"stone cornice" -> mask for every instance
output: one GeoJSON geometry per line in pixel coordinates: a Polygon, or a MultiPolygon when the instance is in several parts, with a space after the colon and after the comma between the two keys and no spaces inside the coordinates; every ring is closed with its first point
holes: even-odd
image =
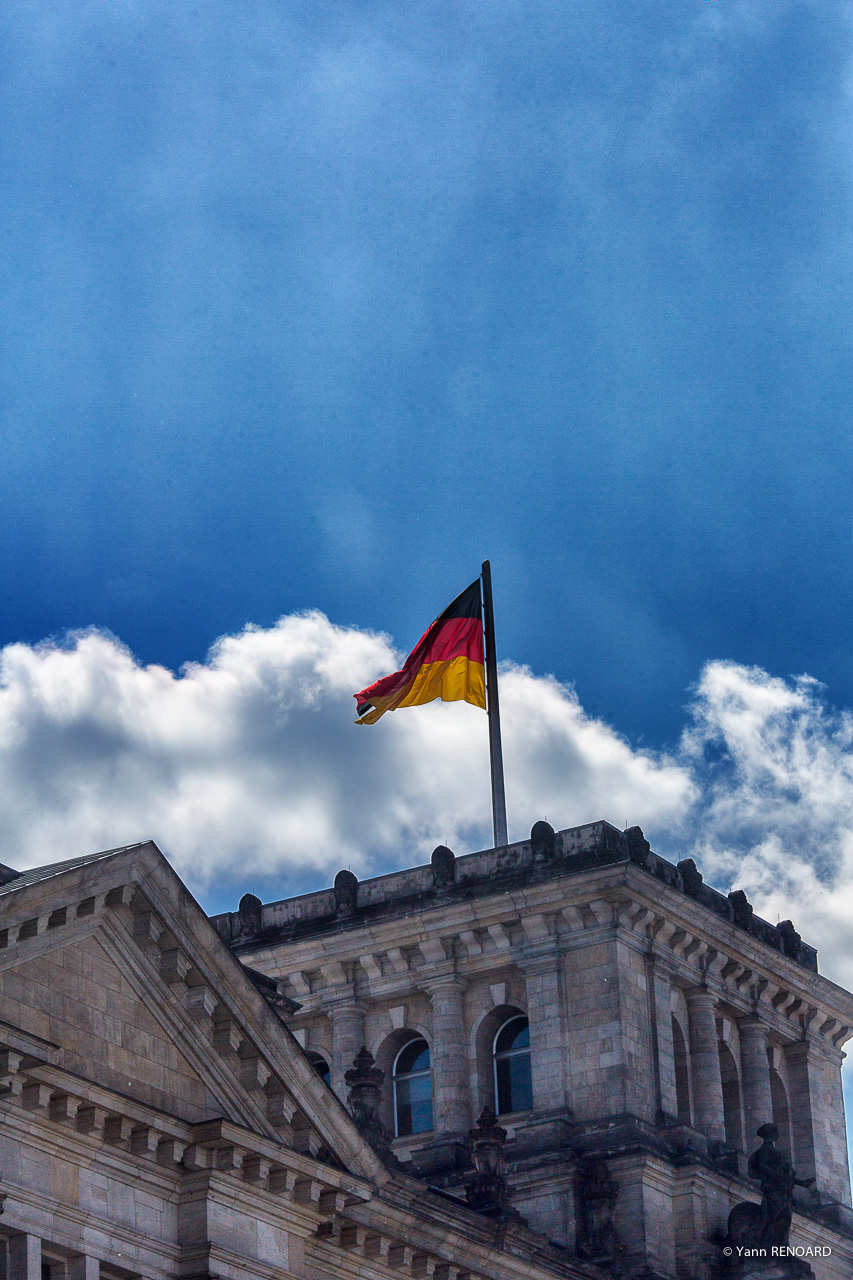
{"type": "MultiPolygon", "coordinates": [[[[708,984],[737,1016],[757,1011],[785,1042],[814,1035],[837,1049],[853,1032],[853,997],[836,984],[782,954],[677,889],[661,883],[631,863],[595,867],[582,875],[546,880],[523,889],[480,896],[450,915],[426,909],[411,912],[404,921],[380,921],[334,935],[339,963],[356,964],[358,992],[366,999],[390,999],[425,989],[438,956],[454,957],[457,972],[471,981],[492,976],[509,965],[521,969],[558,954],[616,936],[638,952],[651,953],[677,986],[708,984]]],[[[324,1006],[328,992],[317,967],[310,938],[253,953],[253,962],[284,976],[292,967],[301,973],[301,985],[293,988],[307,1015],[324,1006]]]]}

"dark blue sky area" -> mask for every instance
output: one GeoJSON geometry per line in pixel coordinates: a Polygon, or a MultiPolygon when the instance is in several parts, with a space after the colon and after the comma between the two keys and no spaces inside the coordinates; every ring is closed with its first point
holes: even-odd
{"type": "Polygon", "coordinates": [[[491,556],[502,654],[575,682],[584,705],[647,743],[671,742],[681,727],[687,688],[710,657],[818,676],[836,701],[851,705],[851,239],[849,11],[835,0],[518,0],[421,3],[121,0],[9,0],[0,16],[0,575],[0,642],[31,640],[92,623],[111,629],[143,659],[177,666],[202,657],[217,635],[314,606],[338,622],[389,630],[404,649],[491,556]]]}

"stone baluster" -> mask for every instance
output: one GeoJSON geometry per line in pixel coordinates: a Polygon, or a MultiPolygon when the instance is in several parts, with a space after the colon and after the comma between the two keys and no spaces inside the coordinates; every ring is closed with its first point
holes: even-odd
{"type": "Polygon", "coordinates": [[[435,1141],[464,1141],[470,1126],[470,1108],[464,1015],[464,981],[450,976],[428,983],[427,988],[432,1008],[432,1043],[431,1056],[435,1141]]]}
{"type": "Polygon", "coordinates": [[[724,1109],[716,1021],[716,995],[704,988],[693,988],[686,991],[688,1011],[694,1108],[696,1128],[706,1136],[711,1143],[725,1143],[724,1109]]]}
{"type": "Polygon", "coordinates": [[[767,1055],[767,1036],[765,1027],[756,1015],[740,1020],[738,1024],[739,1031],[743,1097],[746,1134],[747,1154],[761,1145],[756,1135],[759,1126],[773,1121],[773,1112],[769,1070],[767,1055]]]}

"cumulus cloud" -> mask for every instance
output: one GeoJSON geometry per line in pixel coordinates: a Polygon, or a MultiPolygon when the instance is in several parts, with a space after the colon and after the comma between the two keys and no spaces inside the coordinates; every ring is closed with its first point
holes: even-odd
{"type": "Polygon", "coordinates": [[[790,917],[803,936],[821,949],[821,969],[845,985],[853,987],[853,958],[850,945],[853,916],[853,715],[826,705],[822,686],[808,675],[785,680],[761,670],[727,662],[712,662],[703,671],[691,709],[691,721],[682,738],[681,762],[691,766],[702,796],[691,818],[693,853],[710,880],[744,889],[760,913],[772,922],[790,917]]]}
{"type": "MultiPolygon", "coordinates": [[[[439,841],[461,852],[490,843],[487,719],[467,704],[436,704],[384,717],[376,727],[355,727],[352,692],[397,667],[402,656],[386,636],[334,624],[320,612],[308,612],[220,639],[204,663],[188,665],[177,675],[157,665],[142,666],[116,638],[95,629],[36,646],[10,645],[0,654],[0,860],[21,868],[153,836],[197,893],[257,886],[284,896],[349,866],[361,876],[424,860],[439,841]]],[[[540,817],[558,828],[604,818],[617,825],[640,824],[660,852],[692,854],[712,884],[745,888],[759,913],[771,920],[791,917],[805,938],[820,945],[822,970],[853,986],[849,922],[853,916],[853,715],[827,707],[821,686],[809,676],[784,680],[761,670],[719,661],[707,665],[692,696],[682,741],[671,754],[635,748],[610,725],[585,713],[572,688],[511,663],[502,669],[502,710],[511,838],[521,838],[540,817]]]]}
{"type": "MultiPolygon", "coordinates": [[[[311,872],[327,877],[346,864],[360,875],[421,859],[441,840],[461,851],[488,843],[490,814],[486,716],[465,704],[438,704],[386,717],[375,727],[355,727],[352,693],[400,663],[388,637],[333,624],[318,611],[283,618],[271,629],[251,627],[217,642],[204,664],[188,664],[178,676],[160,666],[141,666],[118,639],[94,630],[70,636],[65,642],[5,647],[0,667],[0,859],[20,868],[153,836],[192,886],[203,891],[218,877],[258,881],[276,875],[286,893],[288,878],[311,872]]],[[[676,825],[695,797],[689,770],[675,760],[634,749],[613,729],[585,714],[571,688],[511,664],[503,672],[502,691],[511,835],[520,838],[539,817],[564,826],[605,816],[658,828],[676,825]]]]}

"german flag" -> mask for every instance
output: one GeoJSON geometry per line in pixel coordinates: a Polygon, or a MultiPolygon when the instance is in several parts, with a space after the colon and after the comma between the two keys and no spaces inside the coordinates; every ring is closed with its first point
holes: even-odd
{"type": "Polygon", "coordinates": [[[427,703],[437,699],[448,701],[466,701],[485,710],[484,650],[480,580],[477,579],[459,595],[431,625],[407,658],[401,670],[378,680],[354,696],[357,702],[357,724],[374,724],[386,711],[427,703]]]}

